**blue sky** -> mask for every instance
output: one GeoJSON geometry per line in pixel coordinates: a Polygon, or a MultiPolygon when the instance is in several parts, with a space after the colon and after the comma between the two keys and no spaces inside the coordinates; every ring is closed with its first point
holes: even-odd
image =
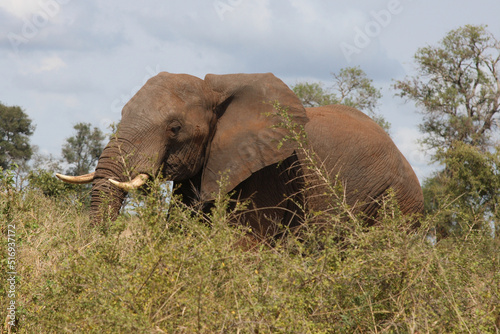
{"type": "Polygon", "coordinates": [[[323,81],[326,87],[331,83],[331,73],[348,66],[360,66],[384,93],[378,110],[392,125],[391,136],[413,166],[421,180],[431,173],[426,154],[420,150],[416,140],[421,136],[417,128],[420,118],[413,105],[394,96],[391,83],[415,72],[412,58],[419,47],[436,44],[451,30],[467,24],[484,24],[500,39],[500,2],[496,0],[456,1],[446,0],[369,0],[347,1],[301,0],[211,0],[205,1],[183,0],[106,1],[46,0],[0,0],[0,101],[8,105],[20,105],[37,125],[31,143],[38,145],[41,152],[60,156],[61,146],[73,133],[73,125],[79,122],[89,122],[108,132],[107,125],[119,121],[122,107],[147,79],[160,71],[191,74],[203,78],[207,73],[272,72],[290,85],[303,81],[323,81]]]}

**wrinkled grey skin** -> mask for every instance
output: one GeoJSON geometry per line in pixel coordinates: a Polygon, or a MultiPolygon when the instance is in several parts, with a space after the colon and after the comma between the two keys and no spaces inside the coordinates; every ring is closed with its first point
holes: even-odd
{"type": "MultiPolygon", "coordinates": [[[[212,200],[218,191],[236,191],[234,196],[243,199],[251,197],[253,205],[242,216],[241,222],[251,225],[257,235],[272,235],[281,231],[275,221],[292,226],[300,224],[302,212],[299,208],[304,202],[302,190],[308,177],[301,166],[303,158],[293,140],[282,141],[290,132],[279,124],[283,121],[277,114],[274,102],[286,107],[294,123],[304,127],[308,137],[308,143],[333,179],[338,173],[345,187],[347,203],[354,206],[359,204],[359,210],[375,217],[379,201],[389,188],[394,188],[401,211],[405,214],[421,213],[423,209],[422,191],[412,168],[385,132],[375,122],[359,111],[345,106],[332,106],[304,109],[299,100],[283,82],[271,74],[207,75],[204,80],[189,75],[161,73],[149,80],[124,107],[116,138],[108,143],[99,159],[92,190],[91,209],[92,221],[98,222],[105,218],[116,219],[126,192],[111,184],[108,180],[128,181],[142,172],[153,177],[161,175],[177,183],[186,203],[205,202],[212,200]],[[224,190],[218,188],[222,173],[227,179],[224,190]]],[[[307,199],[307,206],[319,210],[327,204],[313,198],[307,199]]]]}

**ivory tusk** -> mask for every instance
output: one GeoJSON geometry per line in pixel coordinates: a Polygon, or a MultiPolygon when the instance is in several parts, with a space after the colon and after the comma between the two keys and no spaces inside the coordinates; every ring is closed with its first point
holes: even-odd
{"type": "Polygon", "coordinates": [[[138,174],[133,180],[126,182],[120,182],[115,180],[109,179],[108,179],[111,183],[120,188],[127,191],[136,189],[140,187],[145,184],[149,177],[149,175],[145,174],[138,174]]]}
{"type": "Polygon", "coordinates": [[[57,177],[61,180],[68,183],[77,184],[84,184],[89,183],[93,181],[95,176],[95,172],[92,173],[79,176],[70,176],[57,173],[56,174],[57,177]]]}

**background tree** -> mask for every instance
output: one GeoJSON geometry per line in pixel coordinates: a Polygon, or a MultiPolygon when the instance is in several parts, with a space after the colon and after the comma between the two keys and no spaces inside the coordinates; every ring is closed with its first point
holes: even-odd
{"type": "Polygon", "coordinates": [[[419,129],[425,134],[422,144],[433,152],[433,160],[442,164],[445,167],[423,183],[427,211],[434,212],[440,211],[443,215],[442,225],[437,227],[441,237],[457,232],[461,233],[482,228],[489,231],[492,220],[496,222],[495,232],[500,236],[500,216],[498,208],[500,195],[500,169],[499,148],[493,135],[498,126],[500,111],[500,42],[483,26],[467,25],[458,29],[450,31],[437,46],[429,46],[418,49],[414,57],[417,67],[417,75],[396,82],[394,86],[399,91],[398,95],[408,100],[414,101],[424,119],[419,129]]]}
{"type": "Polygon", "coordinates": [[[423,142],[430,148],[441,150],[446,150],[454,147],[454,142],[463,142],[485,150],[491,147],[491,133],[498,125],[498,116],[500,112],[500,77],[499,73],[500,51],[500,42],[483,26],[467,26],[450,31],[437,47],[429,46],[419,49],[414,57],[417,67],[417,75],[395,83],[395,88],[400,91],[399,96],[414,101],[423,117],[423,124],[419,127],[426,136],[423,142]]]}
{"type": "Polygon", "coordinates": [[[33,134],[35,127],[32,123],[32,121],[24,111],[18,106],[7,106],[1,103],[0,104],[0,167],[7,169],[13,162],[25,162],[31,158],[32,154],[32,149],[28,138],[33,134]]]}
{"type": "Polygon", "coordinates": [[[77,185],[62,182],[53,176],[55,172],[62,173],[62,165],[61,167],[62,160],[56,158],[51,154],[45,154],[39,150],[36,144],[33,148],[33,155],[31,161],[31,169],[27,175],[27,179],[31,188],[39,190],[45,195],[51,197],[56,197],[58,196],[67,197],[71,194],[83,193],[82,188],[77,185]]]}
{"type": "Polygon", "coordinates": [[[379,104],[379,100],[382,96],[380,88],[375,88],[372,83],[373,81],[367,77],[366,73],[358,67],[350,67],[339,70],[339,73],[331,73],[334,80],[333,86],[329,89],[324,89],[322,82],[316,83],[301,82],[292,87],[293,90],[302,102],[305,107],[314,107],[332,104],[341,104],[353,107],[362,110],[371,117],[388,132],[391,125],[384,118],[375,111],[379,104]]]}
{"type": "Polygon", "coordinates": [[[495,234],[500,238],[500,148],[492,152],[488,151],[485,152],[479,148],[462,142],[456,142],[455,147],[440,154],[439,159],[447,168],[437,172],[431,177],[424,181],[423,187],[426,210],[439,215],[436,226],[436,231],[439,239],[453,234],[459,234],[468,233],[473,230],[484,230],[489,234],[491,230],[491,224],[495,224],[495,234]]]}
{"type": "Polygon", "coordinates": [[[72,137],[68,138],[62,149],[62,154],[65,161],[73,166],[69,169],[68,174],[75,175],[80,175],[88,173],[93,169],[104,147],[104,142],[105,136],[99,128],[95,127],[92,130],[92,125],[89,123],[78,123],[73,127],[76,131],[76,135],[72,137]]]}
{"type": "Polygon", "coordinates": [[[323,84],[319,82],[312,83],[306,82],[301,82],[292,87],[294,92],[300,99],[304,107],[314,107],[338,103],[334,95],[330,93],[323,88],[323,84]]]}

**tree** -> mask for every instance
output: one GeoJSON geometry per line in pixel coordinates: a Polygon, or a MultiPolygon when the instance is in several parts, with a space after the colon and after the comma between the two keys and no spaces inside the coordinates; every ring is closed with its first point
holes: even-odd
{"type": "Polygon", "coordinates": [[[31,158],[33,152],[28,138],[33,134],[35,127],[32,123],[32,121],[24,111],[18,106],[7,106],[1,103],[0,104],[0,167],[7,169],[13,162],[25,162],[31,158]]]}
{"type": "Polygon", "coordinates": [[[68,138],[66,143],[63,147],[62,152],[63,157],[68,163],[74,165],[69,169],[68,174],[77,175],[88,174],[95,165],[104,147],[103,141],[105,137],[101,130],[96,127],[92,128],[91,123],[79,123],[74,126],[74,128],[77,132],[75,136],[68,138]]]}
{"type": "Polygon", "coordinates": [[[447,34],[437,47],[429,46],[419,49],[414,57],[417,65],[417,75],[395,83],[395,88],[400,91],[399,96],[415,102],[423,116],[423,124],[419,127],[426,136],[423,142],[429,147],[440,150],[453,148],[455,142],[463,142],[485,150],[491,147],[491,133],[498,125],[498,116],[500,112],[500,77],[499,73],[500,51],[500,42],[482,26],[466,25],[447,34]]]}
{"type": "Polygon", "coordinates": [[[490,222],[496,222],[495,231],[496,235],[500,238],[500,147],[493,152],[483,151],[479,148],[462,142],[456,142],[455,147],[439,154],[439,160],[445,165],[447,169],[436,172],[434,176],[425,180],[423,188],[426,208],[427,212],[439,212],[441,218],[437,227],[438,237],[444,237],[454,233],[460,233],[483,229],[490,231],[490,222]]]}
{"type": "Polygon", "coordinates": [[[298,96],[302,103],[304,107],[314,107],[338,103],[334,95],[327,92],[323,87],[322,83],[315,83],[301,82],[292,87],[294,93],[298,96]]]}
{"type": "Polygon", "coordinates": [[[361,110],[367,113],[380,125],[388,132],[391,125],[383,117],[375,112],[379,104],[378,100],[382,97],[381,90],[374,87],[372,83],[374,81],[367,77],[366,73],[358,67],[350,67],[339,70],[339,73],[331,73],[334,80],[334,84],[330,90],[325,90],[322,83],[311,83],[305,82],[299,83],[292,87],[294,92],[302,102],[305,107],[314,107],[332,104],[341,104],[353,107],[361,110]]]}
{"type": "Polygon", "coordinates": [[[438,46],[429,46],[418,49],[414,57],[417,65],[417,75],[395,83],[394,87],[399,91],[398,95],[408,100],[414,101],[423,117],[423,124],[419,126],[425,137],[421,143],[428,148],[434,149],[433,159],[445,167],[423,183],[427,211],[447,213],[442,226],[437,227],[442,237],[454,232],[464,232],[481,229],[489,230],[491,219],[495,219],[497,223],[496,232],[500,233],[500,218],[498,209],[500,192],[500,162],[498,154],[500,147],[495,147],[495,138],[491,136],[498,125],[500,110],[500,42],[483,26],[467,25],[458,29],[450,31],[442,40],[438,46]]]}
{"type": "Polygon", "coordinates": [[[380,89],[375,88],[372,84],[373,80],[368,78],[365,72],[358,67],[348,67],[350,68],[341,69],[339,74],[331,73],[335,81],[333,88],[334,93],[340,103],[349,106],[374,114],[378,105],[378,101],[382,96],[380,89]]]}

